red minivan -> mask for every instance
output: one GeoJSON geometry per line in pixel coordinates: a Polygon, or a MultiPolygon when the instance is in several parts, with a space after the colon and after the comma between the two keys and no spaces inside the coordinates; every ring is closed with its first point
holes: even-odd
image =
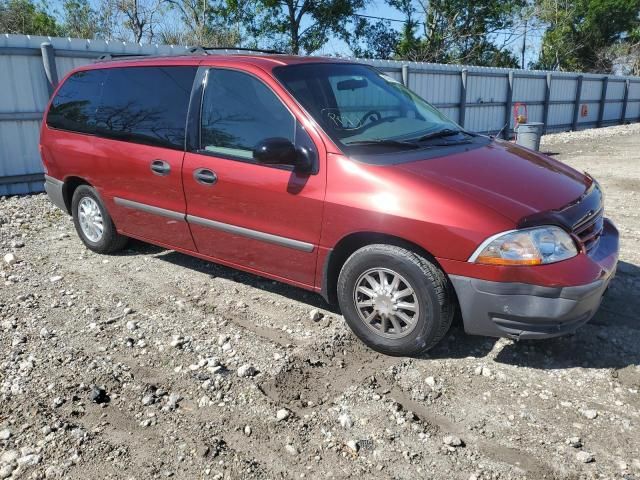
{"type": "Polygon", "coordinates": [[[467,333],[518,338],[545,338],[573,331],[593,316],[617,267],[618,231],[603,215],[603,195],[597,181],[548,157],[501,140],[466,131],[397,81],[367,65],[333,59],[258,54],[210,55],[201,53],[183,57],[127,58],[104,61],[72,71],[54,93],[42,124],[40,148],[46,175],[46,189],[52,201],[72,216],[80,238],[90,250],[106,254],[122,248],[130,237],[321,293],[328,302],[337,302],[350,328],[370,347],[390,355],[419,355],[443,338],[458,310],[467,333]]]}

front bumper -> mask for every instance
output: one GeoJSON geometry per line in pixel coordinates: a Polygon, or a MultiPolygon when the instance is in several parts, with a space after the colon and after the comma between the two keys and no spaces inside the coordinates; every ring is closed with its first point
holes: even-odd
{"type": "MultiPolygon", "coordinates": [[[[585,279],[585,284],[574,286],[545,286],[519,282],[494,281],[452,274],[449,276],[457,294],[466,332],[470,334],[499,337],[505,336],[513,338],[528,339],[550,338],[572,332],[591,319],[599,307],[602,297],[615,273],[618,254],[618,232],[608,220],[604,234],[596,251],[588,256],[588,261],[595,263],[601,273],[597,279],[589,278],[585,279]]],[[[571,261],[557,263],[558,267],[564,263],[571,269],[571,261]]],[[[517,268],[540,268],[534,266],[517,268]]]]}

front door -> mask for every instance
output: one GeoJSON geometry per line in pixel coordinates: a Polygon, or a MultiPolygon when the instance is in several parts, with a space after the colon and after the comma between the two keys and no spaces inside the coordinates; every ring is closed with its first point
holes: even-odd
{"type": "Polygon", "coordinates": [[[252,74],[235,70],[211,68],[205,77],[199,124],[193,151],[186,153],[183,170],[183,181],[187,205],[187,217],[198,252],[235,266],[305,286],[313,286],[325,191],[325,174],[320,163],[325,152],[317,137],[315,142],[270,86],[252,74]],[[318,163],[314,174],[300,174],[290,167],[258,164],[253,157],[253,148],[262,140],[275,137],[289,139],[296,145],[310,150],[318,163]]]}

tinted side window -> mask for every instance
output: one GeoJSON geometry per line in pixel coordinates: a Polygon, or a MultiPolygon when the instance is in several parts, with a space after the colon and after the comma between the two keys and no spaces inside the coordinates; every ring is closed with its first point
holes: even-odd
{"type": "Polygon", "coordinates": [[[46,122],[49,127],[84,133],[95,133],[96,114],[105,76],[105,70],[90,70],[75,73],[65,81],[54,98],[49,111],[46,122]]]}
{"type": "Polygon", "coordinates": [[[265,84],[248,74],[236,71],[211,69],[208,74],[201,115],[201,149],[217,154],[236,157],[249,160],[253,159],[253,150],[257,143],[267,138],[280,137],[295,142],[295,119],[278,98],[265,84]]]}
{"type": "Polygon", "coordinates": [[[189,66],[168,66],[166,67],[144,67],[112,68],[108,69],[102,96],[96,119],[96,130],[99,135],[120,140],[179,149],[184,149],[186,119],[192,85],[197,68],[189,66]]]}

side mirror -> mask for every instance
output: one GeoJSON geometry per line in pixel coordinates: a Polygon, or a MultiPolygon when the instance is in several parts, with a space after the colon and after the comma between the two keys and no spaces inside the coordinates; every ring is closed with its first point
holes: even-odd
{"type": "Polygon", "coordinates": [[[253,151],[253,158],[259,163],[270,165],[291,165],[298,171],[307,173],[311,171],[313,164],[312,157],[307,148],[296,148],[290,140],[278,137],[273,137],[260,141],[255,147],[253,151]]]}

